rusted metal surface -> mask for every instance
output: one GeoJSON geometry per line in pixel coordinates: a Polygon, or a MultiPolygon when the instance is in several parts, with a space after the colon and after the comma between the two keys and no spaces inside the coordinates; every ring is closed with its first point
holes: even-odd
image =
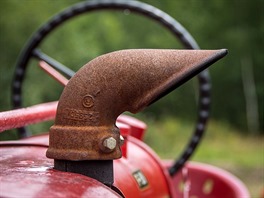
{"type": "Polygon", "coordinates": [[[122,157],[127,157],[127,139],[129,135],[133,136],[132,132],[133,132],[134,128],[133,130],[132,126],[127,124],[122,123],[121,124],[118,120],[116,124],[119,129],[121,129],[120,131],[121,135],[120,140],[122,142],[120,142],[122,153],[122,157]]]}
{"type": "Polygon", "coordinates": [[[50,130],[50,145],[47,153],[47,157],[60,160],[107,160],[120,158],[121,154],[119,142],[120,134],[118,129],[115,124],[117,118],[123,111],[128,111],[136,113],[168,93],[219,59],[226,55],[227,50],[150,50],[140,49],[138,50],[123,50],[103,55],[91,61],[79,70],[75,75],[68,83],[63,92],[59,101],[55,123],[50,130]],[[104,149],[104,140],[111,137],[117,141],[116,147],[110,152],[104,149]]]}
{"type": "Polygon", "coordinates": [[[55,118],[58,101],[55,102],[43,103],[44,104],[35,105],[27,108],[23,108],[15,110],[12,110],[4,112],[0,112],[0,132],[2,132],[6,130],[20,127],[44,121],[51,120],[55,118]]]}

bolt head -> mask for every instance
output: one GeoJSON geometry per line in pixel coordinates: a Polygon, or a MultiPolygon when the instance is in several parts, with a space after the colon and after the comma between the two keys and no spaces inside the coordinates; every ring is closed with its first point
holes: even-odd
{"type": "Polygon", "coordinates": [[[115,149],[116,145],[117,144],[116,139],[113,138],[113,137],[110,137],[106,138],[103,142],[103,146],[108,149],[111,150],[115,149]]]}

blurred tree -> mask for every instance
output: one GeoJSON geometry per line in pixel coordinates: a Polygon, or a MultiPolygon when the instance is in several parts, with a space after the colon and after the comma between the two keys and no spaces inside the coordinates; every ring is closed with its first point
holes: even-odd
{"type": "MultiPolygon", "coordinates": [[[[262,51],[264,30],[263,17],[263,0],[217,0],[213,1],[181,0],[176,1],[166,0],[141,0],[157,7],[166,12],[180,22],[194,37],[203,49],[225,48],[229,49],[229,55],[210,69],[212,77],[213,91],[212,117],[235,126],[241,130],[247,131],[247,112],[245,95],[241,70],[244,58],[248,57],[251,61],[255,88],[251,87],[246,89],[256,89],[256,102],[258,102],[259,131],[263,133],[263,100],[264,96],[263,83],[263,59],[262,51]]],[[[76,71],[79,67],[98,55],[116,50],[128,48],[182,48],[170,33],[158,25],[141,16],[136,15],[126,12],[99,12],[77,17],[53,32],[42,45],[42,49],[50,55],[76,71]]],[[[56,13],[80,1],[76,0],[45,0],[0,0],[0,58],[2,66],[0,68],[0,111],[7,110],[12,108],[10,100],[11,82],[17,58],[21,49],[34,31],[56,13]]],[[[195,98],[196,81],[194,79],[151,107],[147,109],[145,113],[157,119],[167,115],[171,115],[190,120],[194,120],[196,115],[195,98]]],[[[38,69],[36,61],[32,61],[27,72],[23,91],[25,100],[24,105],[29,105],[58,99],[63,88],[38,69]]]]}

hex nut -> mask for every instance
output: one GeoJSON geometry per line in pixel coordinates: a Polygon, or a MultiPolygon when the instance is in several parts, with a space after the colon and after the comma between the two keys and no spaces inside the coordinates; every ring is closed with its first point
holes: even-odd
{"type": "Polygon", "coordinates": [[[113,138],[113,137],[110,137],[106,138],[103,142],[103,146],[108,149],[111,150],[115,149],[116,145],[117,144],[116,139],[113,138]]]}

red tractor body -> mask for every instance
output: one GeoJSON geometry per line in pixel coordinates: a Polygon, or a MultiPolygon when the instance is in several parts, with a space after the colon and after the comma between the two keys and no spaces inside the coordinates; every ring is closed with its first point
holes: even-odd
{"type": "MultiPolygon", "coordinates": [[[[64,172],[53,169],[53,160],[46,158],[46,152],[49,145],[49,134],[43,134],[15,141],[3,141],[0,143],[1,157],[1,182],[0,193],[1,197],[102,197],[120,197],[121,194],[126,197],[183,197],[187,196],[208,197],[249,197],[246,187],[235,177],[223,170],[209,165],[197,163],[188,163],[175,177],[171,178],[168,172],[168,168],[172,162],[160,159],[151,148],[146,145],[142,140],[146,127],[144,123],[136,119],[129,116],[119,116],[117,124],[121,133],[125,138],[125,142],[122,147],[122,151],[123,157],[114,161],[114,187],[110,188],[95,179],[80,174],[74,173],[64,172]]],[[[24,115],[21,114],[17,119],[21,119],[30,118],[30,114],[24,115]]],[[[10,118],[17,116],[17,111],[9,112],[10,118]]],[[[7,113],[1,113],[1,121],[5,120],[7,113]]],[[[14,122],[13,126],[18,124],[15,120],[14,122]]],[[[37,117],[32,117],[32,121],[37,117]]],[[[47,107],[46,111],[50,110],[47,107]]],[[[43,111],[44,114],[48,112],[43,111]]]]}

